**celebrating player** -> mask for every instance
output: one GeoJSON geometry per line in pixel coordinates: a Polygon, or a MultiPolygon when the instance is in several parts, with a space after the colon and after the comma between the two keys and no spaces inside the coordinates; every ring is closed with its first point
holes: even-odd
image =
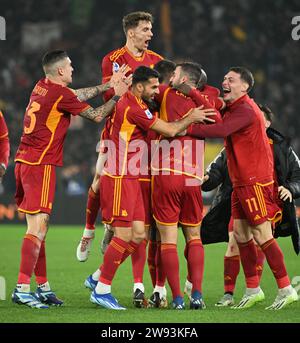
{"type": "Polygon", "coordinates": [[[35,308],[46,308],[50,305],[60,306],[63,302],[52,292],[46,274],[46,263],[45,240],[48,229],[49,219],[53,206],[56,178],[56,166],[63,166],[63,146],[67,130],[70,123],[70,115],[79,115],[98,123],[114,109],[117,100],[127,89],[127,85],[122,81],[123,74],[114,86],[116,96],[104,105],[93,110],[85,101],[97,95],[111,87],[112,83],[78,90],[74,91],[67,87],[72,81],[73,68],[70,59],[65,51],[55,50],[45,54],[42,63],[46,78],[38,81],[31,94],[24,118],[24,126],[20,144],[15,157],[16,194],[15,198],[19,211],[26,213],[27,229],[22,245],[20,270],[16,287],[12,295],[13,302],[35,308]],[[38,287],[35,294],[30,292],[30,280],[34,271],[38,287]]]}

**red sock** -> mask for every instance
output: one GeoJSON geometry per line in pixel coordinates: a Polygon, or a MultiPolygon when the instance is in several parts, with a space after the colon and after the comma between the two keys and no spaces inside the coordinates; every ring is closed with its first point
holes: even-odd
{"type": "Polygon", "coordinates": [[[188,281],[192,283],[191,276],[189,275],[191,275],[189,267],[188,258],[188,247],[189,247],[188,243],[186,243],[184,251],[184,255],[186,259],[187,263],[187,277],[186,277],[188,281]]]}
{"type": "Polygon", "coordinates": [[[92,188],[91,186],[88,192],[88,197],[86,211],[86,228],[92,230],[96,229],[95,228],[95,224],[100,206],[100,197],[99,192],[95,193],[92,188]]]}
{"type": "Polygon", "coordinates": [[[149,242],[148,249],[148,256],[147,260],[149,271],[150,274],[153,287],[154,288],[156,284],[156,270],[155,259],[157,248],[157,242],[155,241],[150,240],[149,242]]]}
{"type": "Polygon", "coordinates": [[[180,290],[179,267],[179,262],[177,250],[177,245],[175,244],[163,244],[162,242],[161,247],[161,251],[162,265],[167,277],[172,293],[173,299],[174,299],[178,296],[182,296],[182,294],[180,290]]]}
{"type": "Polygon", "coordinates": [[[143,283],[143,277],[144,269],[146,261],[146,249],[148,241],[145,238],[138,246],[136,250],[131,254],[132,264],[132,268],[134,280],[134,283],[143,283]]]}
{"type": "Polygon", "coordinates": [[[259,283],[260,282],[263,270],[264,263],[266,258],[264,253],[261,248],[257,245],[256,244],[257,256],[257,261],[256,265],[257,273],[259,279],[259,283]]]}
{"type": "Polygon", "coordinates": [[[167,277],[165,271],[163,267],[161,253],[161,241],[157,242],[157,249],[155,258],[156,272],[156,285],[164,288],[166,280],[167,277]]]}
{"type": "Polygon", "coordinates": [[[237,242],[239,249],[240,253],[240,257],[242,264],[245,276],[246,282],[246,287],[249,288],[255,288],[259,287],[259,281],[256,269],[257,254],[255,245],[253,239],[251,239],[251,240],[245,243],[241,243],[237,242]]]}
{"type": "Polygon", "coordinates": [[[122,257],[122,262],[120,263],[123,263],[125,261],[127,257],[134,253],[136,249],[137,249],[139,245],[136,243],[132,241],[131,240],[128,244],[127,248],[124,253],[122,257]]]}
{"type": "Polygon", "coordinates": [[[39,254],[41,243],[41,241],[35,236],[30,234],[26,234],[24,237],[21,252],[21,258],[20,269],[18,277],[18,284],[30,284],[30,279],[33,273],[39,254]]]}
{"type": "Polygon", "coordinates": [[[47,282],[48,281],[47,277],[46,266],[46,258],[45,247],[45,243],[44,239],[41,243],[39,255],[35,266],[34,271],[36,278],[36,283],[39,284],[43,284],[47,282]]]}
{"type": "Polygon", "coordinates": [[[194,239],[192,240],[191,240],[187,243],[188,247],[188,265],[189,275],[191,279],[191,281],[193,285],[192,291],[198,290],[196,291],[202,292],[202,284],[204,268],[204,249],[202,244],[201,239],[194,239]]]}
{"type": "Polygon", "coordinates": [[[122,262],[122,259],[123,255],[127,248],[129,243],[128,243],[121,239],[116,237],[113,237],[107,248],[107,249],[104,255],[103,262],[101,268],[101,274],[99,280],[101,282],[110,285],[118,268],[122,262]]]}
{"type": "Polygon", "coordinates": [[[290,281],[288,276],[287,273],[284,261],[284,257],[282,252],[278,244],[274,238],[273,238],[261,245],[261,248],[265,255],[268,263],[275,277],[278,287],[278,288],[282,288],[286,287],[290,285],[290,281]]]}
{"type": "Polygon", "coordinates": [[[238,275],[240,270],[240,258],[239,254],[234,256],[229,256],[231,257],[224,256],[224,293],[229,292],[233,294],[235,289],[236,281],[238,275]]]}

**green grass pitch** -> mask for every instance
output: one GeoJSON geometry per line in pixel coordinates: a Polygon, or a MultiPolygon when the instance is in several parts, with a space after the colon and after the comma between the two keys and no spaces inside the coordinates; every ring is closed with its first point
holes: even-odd
{"type": "MultiPolygon", "coordinates": [[[[55,226],[50,226],[46,242],[48,273],[49,280],[52,288],[65,303],[63,307],[46,310],[37,310],[13,304],[10,299],[11,292],[15,286],[20,260],[20,250],[22,239],[26,229],[25,225],[1,225],[0,230],[0,276],[4,277],[6,282],[6,300],[0,300],[0,323],[128,323],[202,323],[206,322],[215,323],[251,323],[300,322],[300,301],[284,309],[277,311],[270,311],[263,309],[272,303],[276,295],[276,285],[267,264],[264,271],[261,284],[266,296],[265,301],[248,310],[235,310],[228,308],[217,308],[213,305],[223,293],[223,256],[226,246],[225,244],[210,245],[205,247],[205,267],[203,287],[203,295],[208,309],[201,311],[194,311],[187,309],[183,311],[175,311],[171,309],[135,309],[132,304],[132,289],[133,285],[130,259],[126,260],[118,271],[112,287],[113,293],[118,299],[121,304],[127,307],[127,311],[112,311],[100,308],[89,301],[90,291],[84,288],[83,283],[86,277],[97,268],[102,260],[99,250],[99,243],[103,233],[102,226],[97,228],[91,254],[87,262],[81,263],[76,260],[75,251],[82,232],[81,227],[55,226]]],[[[291,278],[300,275],[299,257],[293,252],[290,237],[278,240],[284,252],[288,271],[291,278]]],[[[179,233],[180,240],[178,246],[180,261],[182,290],[185,282],[186,264],[183,255],[184,244],[181,233],[179,233]]],[[[244,290],[244,278],[241,270],[238,280],[235,299],[239,300],[244,290]]],[[[144,275],[144,281],[147,296],[151,296],[152,288],[149,273],[146,265],[144,275]]],[[[171,301],[171,293],[168,287],[168,300],[171,301]]],[[[189,302],[186,297],[186,304],[188,309],[189,302]]],[[[36,289],[33,281],[31,288],[36,289]]]]}

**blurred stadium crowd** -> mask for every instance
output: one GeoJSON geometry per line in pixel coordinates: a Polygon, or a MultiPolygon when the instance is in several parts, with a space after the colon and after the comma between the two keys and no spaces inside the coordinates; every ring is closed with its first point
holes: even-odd
{"type": "MultiPolygon", "coordinates": [[[[45,51],[56,48],[62,48],[67,50],[72,59],[75,70],[73,77],[73,87],[78,88],[97,84],[101,81],[100,62],[106,53],[122,45],[125,41],[121,20],[126,13],[137,10],[151,11],[156,20],[153,28],[154,36],[150,45],[151,49],[174,61],[191,60],[199,62],[207,72],[210,84],[220,87],[223,76],[229,66],[242,65],[249,68],[254,74],[256,83],[252,95],[257,101],[268,105],[278,117],[274,126],[291,139],[295,152],[300,153],[300,119],[298,112],[300,105],[300,78],[296,76],[300,68],[300,41],[294,41],[291,36],[291,19],[300,13],[298,0],[285,1],[281,0],[233,0],[224,2],[220,0],[152,0],[151,2],[142,0],[113,0],[106,2],[91,0],[56,0],[50,1],[38,0],[1,0],[0,15],[6,19],[6,41],[1,41],[0,66],[0,107],[4,112],[10,133],[11,151],[11,163],[4,184],[5,190],[14,192],[13,159],[20,139],[24,112],[33,86],[38,79],[42,77],[41,58],[45,51]]],[[[92,180],[96,158],[96,148],[101,128],[93,123],[83,122],[79,118],[72,123],[65,146],[65,165],[60,174],[60,180],[70,194],[85,194],[92,180]]],[[[94,103],[100,103],[102,99],[97,99],[94,103]]]]}

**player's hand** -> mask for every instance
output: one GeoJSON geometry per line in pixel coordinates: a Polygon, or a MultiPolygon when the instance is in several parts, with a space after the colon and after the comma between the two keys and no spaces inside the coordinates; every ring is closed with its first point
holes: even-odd
{"type": "Polygon", "coordinates": [[[284,201],[289,200],[289,202],[292,202],[292,195],[290,191],[286,188],[283,186],[279,186],[278,188],[279,198],[284,201]]]}
{"type": "Polygon", "coordinates": [[[121,96],[127,91],[130,86],[132,82],[132,77],[130,76],[124,80],[120,80],[119,82],[115,84],[113,88],[114,88],[115,95],[121,96]]]}
{"type": "Polygon", "coordinates": [[[202,106],[195,108],[192,109],[189,114],[193,122],[198,123],[204,123],[206,122],[213,123],[216,121],[210,117],[216,115],[216,113],[215,109],[211,108],[209,109],[203,109],[204,106],[202,104],[202,106]]]}
{"type": "Polygon", "coordinates": [[[110,86],[113,87],[118,83],[121,81],[127,80],[126,79],[126,74],[132,69],[127,65],[123,64],[118,70],[119,71],[113,71],[113,76],[112,74],[111,78],[109,82],[110,82],[110,86]]]}
{"type": "Polygon", "coordinates": [[[193,88],[190,86],[184,83],[183,83],[175,87],[173,87],[185,95],[188,95],[193,88]]]}
{"type": "Polygon", "coordinates": [[[209,180],[209,175],[207,174],[205,174],[203,178],[203,183],[202,184],[209,180]]]}

